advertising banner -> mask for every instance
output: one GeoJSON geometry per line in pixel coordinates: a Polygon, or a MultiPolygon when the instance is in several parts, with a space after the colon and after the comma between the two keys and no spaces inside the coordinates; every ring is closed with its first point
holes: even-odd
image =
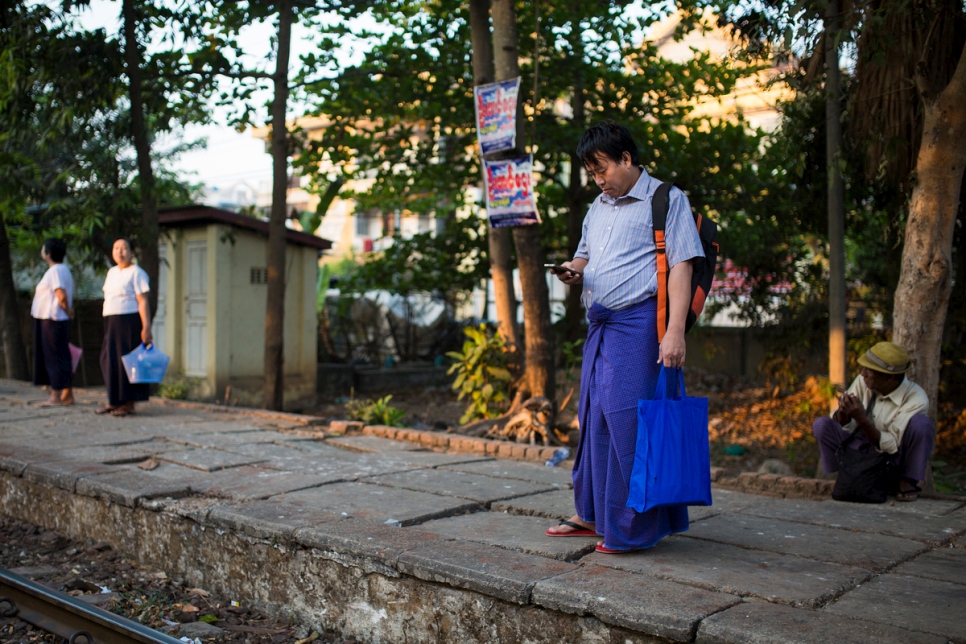
{"type": "Polygon", "coordinates": [[[483,155],[515,148],[517,103],[520,82],[519,78],[478,86],[474,89],[477,131],[480,148],[483,155]]]}
{"type": "Polygon", "coordinates": [[[532,186],[532,156],[494,161],[485,160],[485,170],[486,206],[490,225],[495,228],[539,224],[540,219],[536,209],[532,186]]]}

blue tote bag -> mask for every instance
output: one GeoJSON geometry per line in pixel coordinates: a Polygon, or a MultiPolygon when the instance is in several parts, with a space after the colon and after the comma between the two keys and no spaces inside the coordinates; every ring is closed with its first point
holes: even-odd
{"type": "Polygon", "coordinates": [[[640,512],[660,507],[679,505],[712,505],[708,431],[708,398],[687,397],[681,369],[670,370],[678,382],[679,396],[667,397],[667,372],[662,365],[656,389],[655,400],[638,400],[638,430],[634,463],[629,484],[629,495],[626,506],[640,512]]]}
{"type": "Polygon", "coordinates": [[[146,346],[142,343],[130,353],[122,356],[122,362],[129,382],[133,384],[148,383],[159,383],[163,380],[169,360],[169,356],[165,355],[152,344],[146,346]]]}

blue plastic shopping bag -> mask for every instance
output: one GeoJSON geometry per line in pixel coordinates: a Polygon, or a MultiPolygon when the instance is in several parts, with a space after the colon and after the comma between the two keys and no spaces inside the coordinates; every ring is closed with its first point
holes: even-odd
{"type": "Polygon", "coordinates": [[[154,347],[153,343],[146,346],[142,343],[130,353],[122,356],[122,362],[129,382],[133,384],[148,383],[159,383],[163,380],[170,358],[154,347]]]}
{"type": "Polygon", "coordinates": [[[667,398],[666,369],[662,366],[653,400],[638,400],[638,431],[635,455],[626,506],[640,512],[659,507],[677,505],[712,505],[708,431],[708,398],[687,397],[681,369],[670,370],[678,380],[679,395],[667,398]]]}

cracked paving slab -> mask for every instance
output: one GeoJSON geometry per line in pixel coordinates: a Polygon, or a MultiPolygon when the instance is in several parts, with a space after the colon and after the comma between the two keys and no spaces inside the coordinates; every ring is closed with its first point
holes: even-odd
{"type": "Polygon", "coordinates": [[[251,457],[215,449],[203,449],[190,448],[181,450],[174,450],[157,454],[156,458],[182,466],[207,472],[215,472],[223,469],[255,464],[264,460],[263,458],[251,457]]]}
{"type": "Polygon", "coordinates": [[[901,505],[914,506],[920,502],[890,506],[883,504],[864,504],[846,503],[829,500],[817,502],[810,501],[763,499],[742,512],[758,516],[894,536],[931,542],[943,542],[966,530],[966,511],[960,509],[944,514],[928,514],[914,513],[897,506],[901,505]]]}
{"type": "Polygon", "coordinates": [[[966,585],[966,549],[958,547],[947,547],[930,551],[900,565],[891,572],[898,574],[922,577],[966,585]]]}
{"type": "Polygon", "coordinates": [[[219,505],[212,507],[207,517],[207,522],[216,526],[238,531],[256,538],[276,540],[292,538],[296,530],[311,527],[319,524],[341,520],[340,516],[329,512],[272,501],[260,500],[246,503],[233,505],[219,505]]]}
{"type": "Polygon", "coordinates": [[[496,502],[492,504],[491,510],[529,516],[536,516],[558,521],[568,519],[575,514],[575,504],[572,490],[555,490],[496,502]]]}
{"type": "Polygon", "coordinates": [[[76,489],[78,494],[99,498],[128,507],[137,507],[141,501],[159,498],[180,498],[201,491],[192,487],[195,483],[190,473],[198,474],[192,470],[173,465],[163,465],[153,471],[145,471],[130,467],[120,467],[79,480],[76,489]]]}
{"type": "Polygon", "coordinates": [[[519,552],[508,551],[472,542],[454,541],[439,542],[432,546],[415,549],[401,554],[398,560],[398,566],[401,571],[424,580],[477,591],[508,601],[520,604],[528,603],[533,587],[539,582],[577,569],[576,565],[519,552]]]}
{"type": "Polygon", "coordinates": [[[896,574],[884,574],[848,593],[824,609],[830,614],[857,619],[863,619],[945,636],[957,641],[966,640],[966,620],[963,615],[966,604],[966,585],[896,574]]]}
{"type": "Polygon", "coordinates": [[[515,479],[497,478],[475,474],[427,468],[400,473],[388,474],[365,479],[368,483],[469,499],[485,505],[494,501],[552,490],[552,487],[515,479]]]}
{"type": "Polygon", "coordinates": [[[828,527],[746,515],[730,515],[724,514],[694,523],[687,533],[687,537],[737,545],[747,548],[802,556],[824,561],[847,564],[878,571],[927,550],[927,546],[920,542],[890,536],[878,535],[828,527]]]}
{"type": "Polygon", "coordinates": [[[398,441],[375,436],[359,435],[357,436],[341,436],[333,438],[327,438],[325,442],[330,445],[361,452],[384,453],[393,453],[401,451],[427,451],[425,447],[404,441],[398,441]]]}
{"type": "Polygon", "coordinates": [[[480,512],[431,521],[423,524],[421,528],[453,539],[473,541],[510,550],[518,551],[564,561],[572,561],[591,551],[602,537],[550,537],[544,533],[553,523],[542,518],[508,514],[497,512],[480,512]]]}
{"type": "Polygon", "coordinates": [[[540,464],[495,459],[493,460],[444,466],[439,469],[470,473],[499,478],[515,479],[548,485],[554,488],[565,489],[572,489],[572,472],[562,467],[550,467],[540,464]]]}
{"type": "Polygon", "coordinates": [[[583,563],[611,567],[718,591],[792,605],[816,607],[850,589],[872,576],[870,571],[853,566],[817,561],[792,555],[752,550],[735,546],[692,539],[678,535],[666,538],[650,549],[618,556],[593,553],[582,559],[583,563]]]}
{"type": "Polygon", "coordinates": [[[469,500],[355,482],[330,484],[320,487],[280,495],[272,498],[278,502],[301,506],[390,525],[408,526],[443,517],[479,510],[482,506],[469,500]]]}
{"type": "Polygon", "coordinates": [[[286,493],[318,487],[329,482],[330,477],[297,471],[285,471],[256,465],[250,466],[245,465],[213,472],[207,479],[202,493],[218,497],[245,500],[264,499],[286,493]]]}
{"type": "Polygon", "coordinates": [[[260,445],[284,441],[287,437],[284,433],[255,429],[250,431],[242,431],[238,432],[232,431],[181,434],[177,436],[165,436],[166,440],[175,443],[182,443],[196,447],[233,450],[233,448],[243,446],[247,447],[251,446],[256,450],[260,445]]]}
{"type": "Polygon", "coordinates": [[[695,644],[732,644],[737,641],[746,644],[865,644],[871,642],[882,644],[946,644],[946,638],[870,621],[855,620],[831,615],[824,611],[798,608],[761,602],[744,602],[704,619],[700,624],[695,644]]]}
{"type": "Polygon", "coordinates": [[[593,615],[602,621],[676,641],[687,642],[693,638],[699,623],[708,616],[741,602],[736,596],[696,588],[668,581],[655,579],[638,574],[599,566],[588,565],[536,584],[532,592],[532,601],[541,606],[570,613],[593,615]]]}

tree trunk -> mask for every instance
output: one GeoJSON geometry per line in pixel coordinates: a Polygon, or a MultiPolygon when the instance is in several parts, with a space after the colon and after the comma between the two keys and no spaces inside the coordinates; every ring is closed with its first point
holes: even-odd
{"type": "Polygon", "coordinates": [[[282,0],[279,5],[276,70],[274,76],[274,97],[271,108],[272,122],[271,147],[273,162],[273,188],[267,252],[267,301],[265,323],[265,339],[263,408],[277,410],[283,409],[284,377],[284,333],[286,228],[288,173],[288,159],[286,115],[288,92],[288,70],[293,16],[290,0],[282,0]]]}
{"type": "Polygon", "coordinates": [[[150,283],[149,300],[152,319],[157,310],[159,280],[158,211],[151,155],[150,136],[145,122],[141,66],[142,62],[140,49],[137,39],[137,18],[135,14],[134,0],[123,0],[122,8],[124,27],[126,72],[128,77],[131,119],[131,134],[136,153],[139,179],[142,211],[142,225],[138,255],[138,264],[147,273],[150,283]]]}
{"type": "Polygon", "coordinates": [[[826,163],[828,180],[829,294],[829,378],[832,383],[846,387],[846,353],[847,349],[845,261],[844,240],[844,184],[840,166],[842,145],[840,76],[838,48],[839,20],[838,0],[829,0],[825,18],[826,106],[826,163]]]}
{"type": "MultiPolygon", "coordinates": [[[[587,207],[587,200],[581,174],[582,164],[576,154],[576,144],[570,154],[570,169],[567,193],[568,219],[567,223],[568,237],[568,259],[572,259],[576,253],[582,233],[582,226],[587,207]]],[[[583,336],[582,327],[585,315],[581,304],[582,284],[576,284],[569,287],[566,303],[565,336],[571,343],[583,336]]],[[[579,73],[575,77],[571,99],[572,117],[571,124],[575,131],[586,127],[585,104],[585,87],[583,74],[579,73]]],[[[570,43],[573,54],[575,68],[581,69],[584,52],[580,25],[578,7],[573,7],[573,21],[571,26],[570,43]]]]}
{"type": "MultiPolygon", "coordinates": [[[[525,323],[525,381],[530,390],[530,396],[542,396],[554,401],[555,377],[552,332],[550,321],[549,298],[538,225],[513,227],[513,234],[521,280],[525,323]]],[[[493,0],[492,9],[494,33],[494,53],[495,73],[497,81],[515,78],[519,73],[515,8],[513,0],[493,0]]],[[[522,110],[518,104],[517,133],[517,147],[521,148],[523,140],[523,127],[522,110]]]]}
{"type": "Polygon", "coordinates": [[[29,381],[31,379],[26,356],[26,351],[22,334],[18,298],[12,274],[12,266],[10,246],[4,221],[0,220],[0,337],[5,360],[6,376],[12,379],[29,381]]]}
{"type": "Polygon", "coordinates": [[[966,162],[966,107],[962,100],[966,93],[966,50],[963,51],[950,83],[936,96],[924,96],[924,114],[923,135],[916,166],[917,181],[912,193],[905,233],[900,277],[895,296],[893,341],[907,350],[913,360],[908,377],[921,385],[929,396],[931,417],[936,420],[943,329],[950,296],[952,280],[951,262],[952,244],[966,162]]]}
{"type": "MultiPolygon", "coordinates": [[[[516,320],[516,303],[513,285],[510,243],[511,239],[509,230],[505,228],[493,228],[488,225],[488,251],[498,326],[498,331],[513,356],[519,358],[519,341],[516,320]]],[[[489,19],[489,0],[470,0],[470,13],[474,79],[475,86],[493,82],[494,78],[493,52],[489,19]]],[[[485,167],[480,168],[485,176],[485,167]]]]}

